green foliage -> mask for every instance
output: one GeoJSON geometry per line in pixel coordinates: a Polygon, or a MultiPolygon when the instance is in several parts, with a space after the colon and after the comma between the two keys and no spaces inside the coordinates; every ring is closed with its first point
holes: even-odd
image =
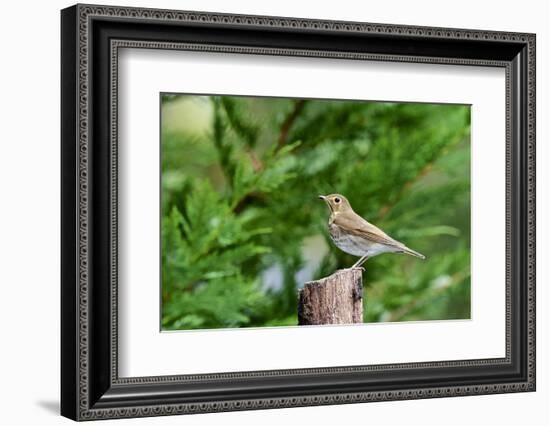
{"type": "Polygon", "coordinates": [[[295,325],[297,292],[303,281],[328,275],[336,269],[350,266],[356,259],[336,249],[326,233],[327,210],[316,196],[336,192],[346,195],[357,213],[429,258],[425,261],[401,255],[382,255],[369,260],[365,266],[365,322],[465,318],[470,318],[470,181],[469,106],[230,97],[162,95],[162,328],[171,329],[295,325]]]}

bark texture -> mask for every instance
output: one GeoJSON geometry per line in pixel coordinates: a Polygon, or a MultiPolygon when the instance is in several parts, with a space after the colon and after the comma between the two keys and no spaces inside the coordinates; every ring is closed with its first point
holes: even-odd
{"type": "Polygon", "coordinates": [[[298,321],[299,325],[346,324],[363,322],[362,272],[362,268],[338,270],[331,275],[322,279],[305,283],[304,288],[299,291],[298,310],[298,321]]]}

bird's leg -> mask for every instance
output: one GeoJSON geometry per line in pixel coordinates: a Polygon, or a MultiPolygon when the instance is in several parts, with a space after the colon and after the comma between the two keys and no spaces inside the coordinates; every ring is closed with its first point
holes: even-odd
{"type": "Polygon", "coordinates": [[[368,258],[368,255],[363,255],[350,269],[357,268],[361,267],[368,258]]]}

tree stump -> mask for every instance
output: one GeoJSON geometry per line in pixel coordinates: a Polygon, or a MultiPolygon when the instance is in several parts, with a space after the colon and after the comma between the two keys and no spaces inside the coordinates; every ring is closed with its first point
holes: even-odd
{"type": "Polygon", "coordinates": [[[340,324],[363,323],[362,272],[362,268],[349,269],[339,270],[329,276],[316,281],[307,282],[299,292],[298,309],[298,325],[340,324]]]}

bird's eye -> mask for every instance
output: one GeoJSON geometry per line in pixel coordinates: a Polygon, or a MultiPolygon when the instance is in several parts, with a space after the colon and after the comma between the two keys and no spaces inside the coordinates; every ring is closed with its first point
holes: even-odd
{"type": "Polygon", "coordinates": [[[340,198],[336,197],[334,200],[334,202],[338,204],[338,202],[339,204],[341,200],[340,199],[340,198]]]}

